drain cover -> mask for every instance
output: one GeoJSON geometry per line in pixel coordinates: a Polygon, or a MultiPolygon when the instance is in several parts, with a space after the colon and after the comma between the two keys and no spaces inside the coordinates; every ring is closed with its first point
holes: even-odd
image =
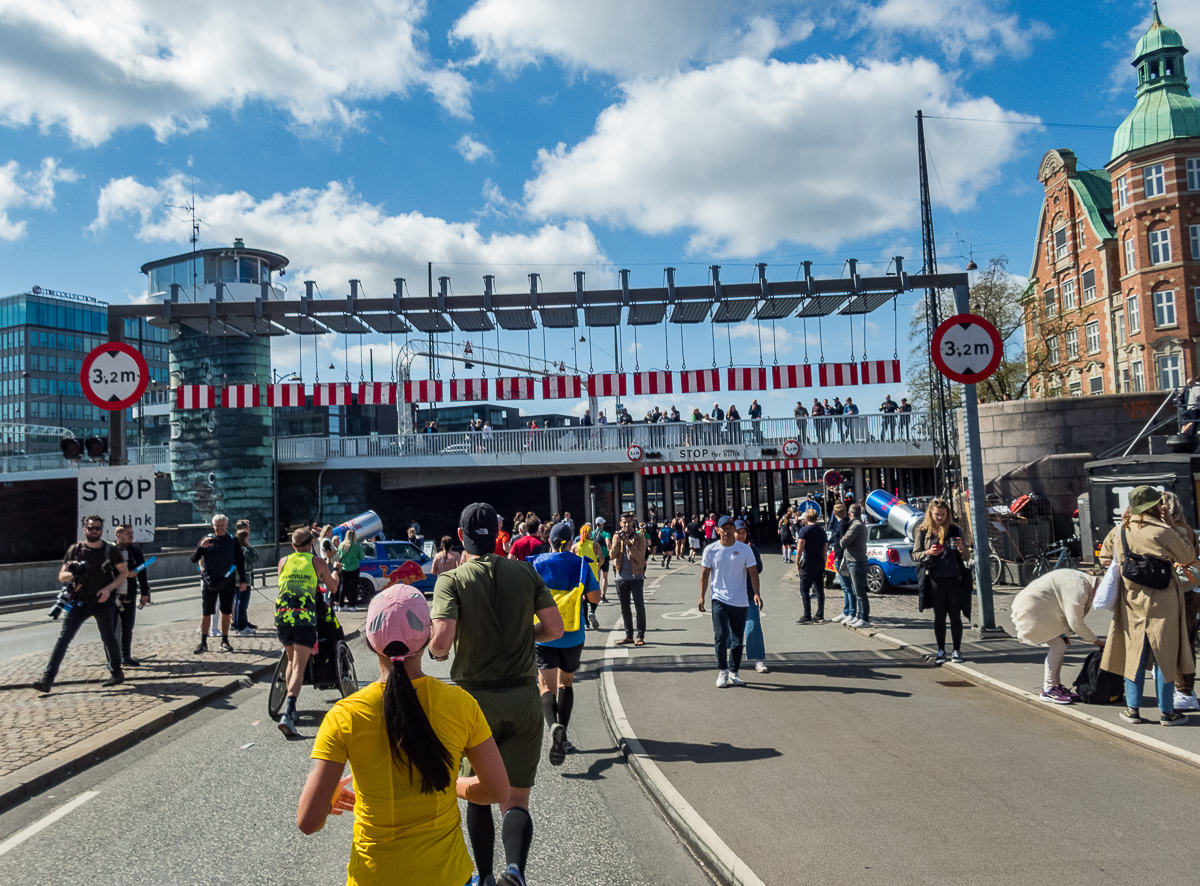
{"type": "Polygon", "coordinates": [[[963,688],[974,687],[975,684],[966,680],[950,680],[946,681],[935,681],[940,685],[952,688],[963,688]]]}

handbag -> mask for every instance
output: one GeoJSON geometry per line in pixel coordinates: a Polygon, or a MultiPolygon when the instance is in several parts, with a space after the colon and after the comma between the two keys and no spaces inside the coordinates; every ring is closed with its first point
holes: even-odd
{"type": "Polygon", "coordinates": [[[1093,609],[1113,611],[1119,596],[1120,585],[1118,564],[1115,559],[1108,568],[1097,589],[1093,602],[1093,609]]]}
{"type": "Polygon", "coordinates": [[[1122,526],[1121,541],[1125,556],[1121,569],[1121,576],[1133,583],[1156,590],[1165,590],[1172,580],[1172,562],[1148,555],[1135,554],[1129,551],[1124,525],[1122,526]]]}

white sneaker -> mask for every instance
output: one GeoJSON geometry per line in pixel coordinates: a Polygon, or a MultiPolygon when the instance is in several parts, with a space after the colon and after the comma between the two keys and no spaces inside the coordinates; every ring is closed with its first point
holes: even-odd
{"type": "Polygon", "coordinates": [[[716,688],[727,688],[729,685],[729,672],[726,670],[719,670],[716,682],[716,688]]]}
{"type": "Polygon", "coordinates": [[[252,636],[256,635],[255,629],[247,627],[243,629],[236,631],[237,634],[245,636],[252,636]]]}
{"type": "Polygon", "coordinates": [[[839,623],[845,622],[849,618],[843,613],[838,615],[831,619],[831,621],[839,623]]]}
{"type": "Polygon", "coordinates": [[[1177,711],[1193,712],[1200,711],[1200,702],[1195,694],[1189,694],[1185,695],[1176,690],[1174,698],[1174,709],[1177,711]]]}
{"type": "Polygon", "coordinates": [[[849,620],[844,623],[851,628],[856,628],[860,627],[863,623],[862,619],[856,616],[849,620]]]}
{"type": "Polygon", "coordinates": [[[728,677],[729,686],[730,685],[737,687],[742,687],[747,686],[745,682],[736,671],[730,671],[728,677]]]}
{"type": "Polygon", "coordinates": [[[871,622],[867,619],[859,619],[855,627],[858,628],[871,628],[872,626],[871,622]]]}
{"type": "Polygon", "coordinates": [[[768,673],[769,669],[765,662],[765,661],[760,660],[756,662],[755,669],[758,673],[768,673]]]}
{"type": "Polygon", "coordinates": [[[221,637],[222,633],[218,627],[212,627],[209,636],[212,637],[221,637]]]}

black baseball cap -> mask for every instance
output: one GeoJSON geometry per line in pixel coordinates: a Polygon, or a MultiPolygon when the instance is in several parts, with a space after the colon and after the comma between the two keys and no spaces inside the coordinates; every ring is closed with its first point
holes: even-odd
{"type": "Polygon", "coordinates": [[[569,543],[572,538],[572,534],[569,525],[563,522],[554,525],[550,533],[549,540],[552,546],[556,548],[560,545],[569,543]]]}
{"type": "Polygon", "coordinates": [[[499,526],[499,517],[494,508],[488,503],[472,503],[463,510],[460,517],[463,547],[466,552],[477,556],[494,553],[499,526]]]}

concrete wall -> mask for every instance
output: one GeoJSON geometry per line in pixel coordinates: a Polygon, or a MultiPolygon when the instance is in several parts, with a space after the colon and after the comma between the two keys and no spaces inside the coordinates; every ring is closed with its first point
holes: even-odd
{"type": "MultiPolygon", "coordinates": [[[[7,596],[54,591],[62,585],[56,579],[62,560],[46,561],[0,565],[0,600],[7,596]]],[[[197,575],[196,566],[189,561],[193,549],[178,551],[160,552],[153,554],[158,560],[146,569],[152,590],[156,581],[171,578],[179,578],[197,575]]]]}

